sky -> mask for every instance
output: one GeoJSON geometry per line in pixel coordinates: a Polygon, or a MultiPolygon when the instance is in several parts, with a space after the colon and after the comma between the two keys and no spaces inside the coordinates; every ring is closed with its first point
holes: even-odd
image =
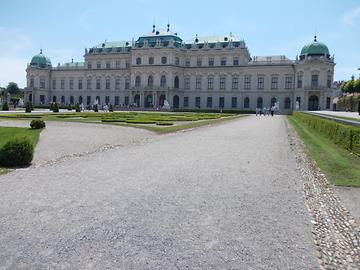
{"type": "Polygon", "coordinates": [[[252,56],[271,55],[284,55],[293,60],[300,52],[303,45],[312,41],[315,32],[319,40],[327,45],[331,55],[335,54],[335,80],[348,80],[352,74],[359,76],[360,58],[360,0],[303,0],[296,1],[283,0],[261,1],[254,0],[200,1],[189,1],[129,0],[125,1],[117,0],[98,1],[86,0],[63,0],[59,1],[43,0],[1,0],[0,5],[0,87],[4,87],[11,81],[17,82],[20,87],[24,87],[26,83],[26,75],[25,70],[32,57],[42,49],[44,54],[50,57],[53,66],[60,62],[83,61],[84,49],[92,47],[104,41],[135,40],[143,34],[151,31],[154,22],[157,29],[165,28],[168,21],[172,31],[177,33],[185,41],[198,35],[229,35],[230,32],[238,38],[245,40],[252,56]]]}

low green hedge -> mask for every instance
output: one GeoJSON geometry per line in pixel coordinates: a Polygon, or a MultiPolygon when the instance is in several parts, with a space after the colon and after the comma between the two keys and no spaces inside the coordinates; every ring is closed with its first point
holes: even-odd
{"type": "Polygon", "coordinates": [[[126,123],[133,124],[156,124],[156,121],[151,120],[147,119],[128,119],[127,118],[126,123]]]}
{"type": "Polygon", "coordinates": [[[175,123],[171,122],[168,122],[162,121],[161,122],[157,122],[156,125],[161,126],[171,126],[175,123]]]}
{"type": "Polygon", "coordinates": [[[32,120],[30,124],[30,127],[33,129],[41,129],[46,127],[46,125],[44,121],[42,120],[32,120]]]}
{"type": "Polygon", "coordinates": [[[127,120],[128,119],[114,118],[104,118],[100,120],[103,122],[126,122],[127,120]]]}
{"type": "Polygon", "coordinates": [[[360,128],[335,122],[330,120],[324,119],[317,116],[310,115],[305,113],[295,112],[293,114],[294,117],[307,126],[314,129],[319,132],[339,146],[350,151],[359,156],[360,156],[360,128]]]}
{"type": "Polygon", "coordinates": [[[9,167],[26,166],[30,164],[33,158],[34,152],[34,147],[30,140],[26,138],[17,138],[7,142],[0,150],[0,165],[5,167],[9,167]]]}

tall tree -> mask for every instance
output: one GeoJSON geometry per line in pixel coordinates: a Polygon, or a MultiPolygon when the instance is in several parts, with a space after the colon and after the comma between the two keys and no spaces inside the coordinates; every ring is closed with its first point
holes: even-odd
{"type": "Polygon", "coordinates": [[[17,84],[13,82],[10,82],[6,88],[6,91],[12,95],[15,95],[20,93],[20,90],[17,84]]]}
{"type": "Polygon", "coordinates": [[[354,92],[360,93],[360,77],[358,78],[354,81],[354,92]]]}

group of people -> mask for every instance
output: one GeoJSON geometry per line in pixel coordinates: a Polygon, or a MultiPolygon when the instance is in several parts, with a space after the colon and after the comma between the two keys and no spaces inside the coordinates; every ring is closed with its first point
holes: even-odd
{"type": "Polygon", "coordinates": [[[276,112],[276,107],[274,106],[270,106],[272,107],[256,108],[255,113],[256,111],[256,116],[257,116],[260,115],[258,116],[265,115],[263,116],[269,115],[274,116],[275,110],[276,112]]]}

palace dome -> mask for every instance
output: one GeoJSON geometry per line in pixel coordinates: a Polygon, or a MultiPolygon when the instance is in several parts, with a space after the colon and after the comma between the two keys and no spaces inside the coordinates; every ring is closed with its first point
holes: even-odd
{"type": "Polygon", "coordinates": [[[328,58],[330,57],[329,49],[328,48],[324,43],[320,42],[317,41],[316,37],[315,35],[314,41],[311,43],[304,45],[301,51],[300,57],[311,56],[324,56],[328,58]]]}
{"type": "Polygon", "coordinates": [[[46,56],[42,53],[42,50],[40,50],[40,53],[32,57],[30,64],[30,66],[34,67],[43,68],[47,68],[52,66],[50,58],[46,56]]]}

